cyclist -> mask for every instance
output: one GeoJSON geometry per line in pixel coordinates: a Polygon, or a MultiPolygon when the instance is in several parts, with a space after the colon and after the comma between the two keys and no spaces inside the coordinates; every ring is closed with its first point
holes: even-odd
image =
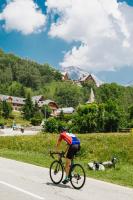
{"type": "Polygon", "coordinates": [[[71,164],[71,161],[76,153],[80,150],[80,141],[74,134],[70,133],[69,134],[65,128],[62,128],[60,132],[60,135],[57,142],[56,147],[56,151],[60,150],[59,149],[60,144],[63,139],[68,145],[66,152],[67,151],[66,159],[65,168],[66,176],[64,180],[61,182],[64,184],[68,183],[70,179],[69,176],[69,172],[71,164]]]}

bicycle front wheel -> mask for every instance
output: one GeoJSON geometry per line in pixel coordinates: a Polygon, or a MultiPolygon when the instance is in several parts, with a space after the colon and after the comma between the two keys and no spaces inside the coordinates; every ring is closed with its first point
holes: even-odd
{"type": "Polygon", "coordinates": [[[64,173],[64,170],[62,164],[57,160],[56,160],[52,162],[50,168],[50,177],[53,183],[58,184],[62,181],[64,173]]]}
{"type": "Polygon", "coordinates": [[[84,168],[79,164],[74,164],[74,165],[71,171],[71,177],[70,181],[72,185],[75,189],[81,189],[84,185],[85,184],[86,176],[84,168]]]}

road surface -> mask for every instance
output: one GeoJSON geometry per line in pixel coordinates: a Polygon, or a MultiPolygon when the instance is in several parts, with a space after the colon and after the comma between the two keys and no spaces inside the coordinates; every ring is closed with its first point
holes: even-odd
{"type": "Polygon", "coordinates": [[[96,180],[87,178],[85,186],[80,190],[74,190],[70,184],[65,185],[61,184],[57,185],[53,185],[49,177],[49,170],[45,168],[40,167],[24,163],[8,159],[0,158],[0,200],[54,200],[52,199],[59,200],[133,200],[133,189],[128,188],[96,180]]]}
{"type": "Polygon", "coordinates": [[[13,128],[3,128],[5,129],[1,129],[0,132],[0,136],[15,136],[30,135],[35,135],[40,131],[38,130],[32,130],[28,129],[30,130],[25,129],[23,134],[20,129],[16,130],[11,129],[13,128]]]}

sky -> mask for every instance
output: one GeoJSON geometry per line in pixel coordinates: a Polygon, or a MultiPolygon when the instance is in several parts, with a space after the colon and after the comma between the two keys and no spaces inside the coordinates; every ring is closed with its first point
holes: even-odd
{"type": "Polygon", "coordinates": [[[116,82],[122,84],[127,84],[133,81],[133,0],[74,0],[0,0],[0,48],[4,50],[7,53],[13,53],[21,57],[30,59],[42,63],[48,63],[58,69],[63,67],[76,66],[98,76],[98,78],[105,82],[116,82]]]}

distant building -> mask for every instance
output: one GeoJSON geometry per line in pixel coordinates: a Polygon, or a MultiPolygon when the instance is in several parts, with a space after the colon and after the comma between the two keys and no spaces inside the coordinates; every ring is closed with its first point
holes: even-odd
{"type": "Polygon", "coordinates": [[[60,115],[61,112],[63,112],[63,114],[71,114],[76,110],[72,107],[66,107],[64,108],[60,108],[56,110],[55,114],[56,116],[60,115]]]}
{"type": "Polygon", "coordinates": [[[49,107],[52,111],[52,115],[55,115],[56,112],[59,107],[56,102],[53,101],[48,99],[49,100],[46,100],[38,104],[40,108],[41,107],[44,105],[50,106],[49,107]]]}
{"type": "Polygon", "coordinates": [[[36,103],[41,104],[41,102],[43,102],[45,100],[43,95],[39,95],[37,96],[33,96],[32,99],[33,103],[38,102],[36,103]]]}
{"type": "Polygon", "coordinates": [[[103,82],[99,80],[95,75],[91,74],[87,75],[85,75],[81,78],[80,79],[78,82],[82,84],[83,83],[89,82],[95,84],[98,88],[102,83],[103,82]]]}
{"type": "Polygon", "coordinates": [[[67,72],[63,72],[61,73],[62,75],[62,80],[66,81],[69,80],[69,77],[67,72]]]}
{"type": "Polygon", "coordinates": [[[3,95],[0,94],[0,101],[3,102],[1,101],[6,101],[10,103],[12,105],[13,109],[14,110],[19,111],[21,108],[25,103],[25,98],[15,97],[11,96],[3,95]]]}
{"type": "MultiPolygon", "coordinates": [[[[0,95],[0,100],[1,102],[5,100],[5,101],[9,102],[12,106],[14,111],[20,111],[23,106],[25,103],[25,98],[17,97],[10,96],[4,95],[0,95]]],[[[35,105],[36,101],[37,103],[40,108],[44,105],[48,105],[51,109],[53,114],[58,108],[59,108],[57,104],[55,104],[57,103],[51,100],[45,100],[44,96],[42,95],[38,95],[40,96],[34,96],[33,95],[32,100],[35,105]]]]}

